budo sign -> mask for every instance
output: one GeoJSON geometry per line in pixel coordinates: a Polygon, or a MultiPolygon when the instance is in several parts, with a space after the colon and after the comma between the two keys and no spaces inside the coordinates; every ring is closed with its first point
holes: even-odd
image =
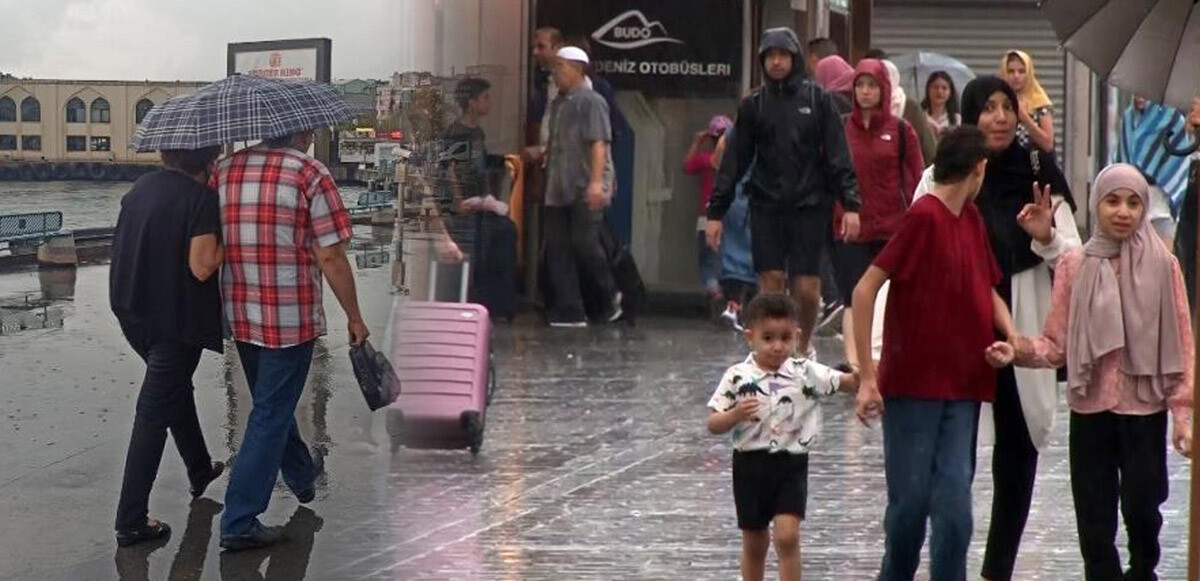
{"type": "Polygon", "coordinates": [[[620,89],[637,90],[656,96],[684,96],[737,97],[741,73],[742,31],[742,0],[662,0],[652,3],[629,0],[581,2],[577,0],[543,0],[538,3],[538,26],[554,26],[568,36],[581,35],[587,37],[592,49],[591,58],[594,70],[620,89]]]}

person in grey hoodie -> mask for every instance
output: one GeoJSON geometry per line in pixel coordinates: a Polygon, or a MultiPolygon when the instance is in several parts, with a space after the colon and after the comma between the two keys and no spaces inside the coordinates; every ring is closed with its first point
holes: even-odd
{"type": "Polygon", "coordinates": [[[801,329],[798,344],[799,353],[811,356],[810,341],[818,314],[821,290],[820,261],[831,228],[833,201],[840,201],[846,212],[837,227],[845,239],[856,240],[859,231],[858,210],[860,203],[857,182],[841,118],[831,97],[806,76],[802,51],[796,34],[789,28],[773,28],[764,32],[758,55],[767,80],[762,87],[741,102],[735,126],[738,139],[734,142],[732,163],[722,164],[708,208],[707,240],[714,249],[720,245],[723,217],[732,203],[738,179],[750,168],[752,160],[757,160],[746,186],[749,198],[753,259],[762,292],[786,293],[789,280],[793,297],[797,299],[801,312],[801,329]]]}

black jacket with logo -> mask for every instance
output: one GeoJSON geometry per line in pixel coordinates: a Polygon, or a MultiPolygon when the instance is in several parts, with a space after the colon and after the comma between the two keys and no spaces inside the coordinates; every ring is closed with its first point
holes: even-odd
{"type": "Polygon", "coordinates": [[[733,163],[722,163],[707,212],[709,219],[720,220],[733,202],[737,181],[755,163],[747,185],[750,204],[768,209],[829,208],[839,200],[847,211],[856,211],[860,205],[857,182],[840,115],[832,98],[803,75],[804,59],[796,35],[790,29],[773,29],[765,32],[760,47],[760,61],[771,48],[782,48],[793,54],[793,71],[782,81],[769,81],[740,104],[735,125],[736,139],[732,145],[733,163]]]}

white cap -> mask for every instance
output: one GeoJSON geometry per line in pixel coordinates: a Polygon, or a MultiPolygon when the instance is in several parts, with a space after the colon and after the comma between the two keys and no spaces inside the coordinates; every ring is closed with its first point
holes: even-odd
{"type": "Polygon", "coordinates": [[[577,47],[571,46],[567,46],[558,50],[557,57],[566,60],[579,62],[585,64],[591,63],[586,52],[577,47]]]}

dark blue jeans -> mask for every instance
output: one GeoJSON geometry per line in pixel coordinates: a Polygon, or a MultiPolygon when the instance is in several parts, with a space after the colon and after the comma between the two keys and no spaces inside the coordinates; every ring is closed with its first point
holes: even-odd
{"type": "Polygon", "coordinates": [[[248,419],[242,443],[230,477],[221,524],[222,537],[249,534],[254,530],[258,516],[267,509],[277,476],[281,473],[286,484],[295,492],[313,487],[317,475],[315,465],[308,448],[301,437],[295,419],[295,410],[303,390],[312,359],[313,345],[312,341],[297,346],[281,349],[270,349],[239,342],[237,346],[253,399],[253,407],[248,419]]]}
{"type": "Polygon", "coordinates": [[[879,581],[912,581],[917,570],[926,535],[926,520],[932,524],[930,581],[962,581],[966,578],[966,560],[973,528],[971,489],[974,472],[974,454],[980,406],[978,402],[922,400],[902,398],[886,398],[884,405],[883,426],[885,465],[888,499],[884,522],[886,536],[885,551],[879,581]]]}
{"type": "Polygon", "coordinates": [[[148,517],[148,501],[163,456],[168,430],[172,436],[188,471],[189,480],[194,486],[209,476],[212,465],[195,407],[192,377],[201,357],[202,347],[185,344],[167,337],[142,321],[130,316],[119,315],[118,319],[123,332],[136,353],[146,362],[146,370],[137,401],[134,423],[127,454],[115,528],[119,532],[135,531],[146,525],[148,517]]]}

